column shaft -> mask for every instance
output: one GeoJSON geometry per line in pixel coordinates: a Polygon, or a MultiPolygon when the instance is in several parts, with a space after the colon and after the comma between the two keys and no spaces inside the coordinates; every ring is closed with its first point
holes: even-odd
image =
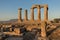
{"type": "Polygon", "coordinates": [[[31,8],[31,21],[34,21],[34,10],[35,9],[31,8]]]}
{"type": "Polygon", "coordinates": [[[18,11],[18,22],[21,22],[22,18],[21,19],[21,14],[22,8],[19,8],[18,11]]]}
{"type": "Polygon", "coordinates": [[[41,21],[41,12],[39,7],[38,10],[38,21],[41,21]]]}
{"type": "Polygon", "coordinates": [[[41,23],[41,35],[42,37],[46,37],[46,24],[43,20],[41,23]]]}
{"type": "Polygon", "coordinates": [[[27,17],[27,10],[25,10],[24,13],[25,13],[24,20],[27,21],[28,20],[27,17]]]}
{"type": "Polygon", "coordinates": [[[45,6],[44,7],[44,20],[47,21],[48,21],[48,9],[47,5],[45,6]]]}

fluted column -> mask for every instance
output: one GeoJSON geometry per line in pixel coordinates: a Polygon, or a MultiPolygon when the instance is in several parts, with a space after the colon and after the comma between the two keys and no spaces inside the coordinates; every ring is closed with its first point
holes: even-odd
{"type": "Polygon", "coordinates": [[[31,21],[34,21],[34,10],[35,9],[31,8],[31,21]]]}
{"type": "Polygon", "coordinates": [[[48,21],[48,5],[45,5],[44,8],[44,21],[48,21]]]}
{"type": "Polygon", "coordinates": [[[27,17],[27,10],[24,11],[25,15],[24,13],[25,17],[24,15],[24,20],[27,21],[28,20],[27,17]]]}
{"type": "Polygon", "coordinates": [[[20,23],[22,21],[21,14],[22,8],[19,8],[18,11],[18,22],[20,23]]]}
{"type": "Polygon", "coordinates": [[[41,21],[41,35],[42,37],[46,37],[46,25],[45,21],[41,21]]]}
{"type": "Polygon", "coordinates": [[[41,11],[39,10],[41,10],[39,5],[38,7],[38,21],[41,21],[41,11]]]}

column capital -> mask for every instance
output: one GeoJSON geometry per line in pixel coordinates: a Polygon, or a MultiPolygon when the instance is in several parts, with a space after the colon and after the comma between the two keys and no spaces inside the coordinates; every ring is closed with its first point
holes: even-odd
{"type": "Polygon", "coordinates": [[[48,4],[46,4],[43,6],[48,8],[48,4]]]}
{"type": "Polygon", "coordinates": [[[38,7],[36,8],[41,9],[41,6],[39,5],[36,6],[38,7]]]}
{"type": "Polygon", "coordinates": [[[33,9],[35,8],[31,8],[29,9],[33,9]]]}
{"type": "Polygon", "coordinates": [[[18,8],[18,10],[22,10],[22,8],[18,8]]]}
{"type": "Polygon", "coordinates": [[[24,10],[27,11],[27,9],[24,10]]]}

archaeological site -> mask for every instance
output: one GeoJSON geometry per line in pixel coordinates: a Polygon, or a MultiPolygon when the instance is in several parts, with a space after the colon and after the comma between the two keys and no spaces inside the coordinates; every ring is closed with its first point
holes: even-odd
{"type": "Polygon", "coordinates": [[[0,40],[60,40],[60,21],[57,20],[59,19],[53,20],[53,21],[48,19],[49,17],[48,16],[49,12],[48,14],[49,9],[48,5],[49,6],[48,4],[43,4],[37,5],[39,4],[35,4],[31,6],[30,11],[30,19],[28,19],[28,11],[26,8],[24,11],[24,17],[22,20],[22,12],[23,8],[18,8],[18,17],[16,21],[12,22],[4,23],[0,23],[0,40]],[[41,16],[42,12],[41,14],[41,8],[45,9],[44,10],[44,19],[42,20],[41,16]],[[34,16],[34,9],[37,9],[37,18],[35,21],[34,16]],[[58,21],[58,22],[57,23],[57,21],[58,21]]]}

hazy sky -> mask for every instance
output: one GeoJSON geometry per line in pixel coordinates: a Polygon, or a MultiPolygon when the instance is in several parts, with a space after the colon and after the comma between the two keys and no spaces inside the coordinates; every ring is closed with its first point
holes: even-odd
{"type": "MultiPolygon", "coordinates": [[[[33,4],[48,4],[49,8],[48,12],[49,18],[49,20],[56,18],[60,18],[60,0],[0,0],[0,21],[4,20],[15,19],[18,17],[18,8],[22,8],[22,15],[24,18],[24,10],[27,9],[28,11],[29,19],[30,17],[30,9],[33,4]]],[[[35,16],[36,19],[37,17],[37,9],[34,10],[35,16]]],[[[43,11],[41,12],[42,14],[43,15],[43,11]]],[[[42,8],[41,10],[43,10],[42,8]]],[[[41,17],[43,18],[43,16],[41,17]]]]}

